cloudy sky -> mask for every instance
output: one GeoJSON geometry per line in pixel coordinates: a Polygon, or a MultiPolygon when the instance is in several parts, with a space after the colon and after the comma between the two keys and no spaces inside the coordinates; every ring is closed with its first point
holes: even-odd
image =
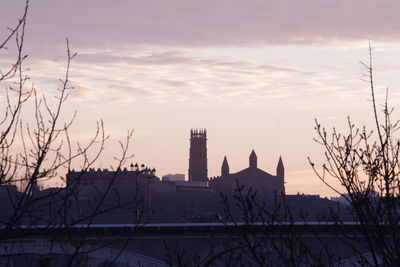
{"type": "MultiPolygon", "coordinates": [[[[390,87],[390,103],[396,107],[400,104],[399,84],[400,62],[400,15],[400,2],[396,0],[289,0],[161,0],[134,1],[130,0],[37,0],[30,3],[25,50],[29,55],[27,66],[38,90],[47,95],[55,94],[65,67],[66,52],[65,38],[69,37],[71,49],[78,54],[72,63],[71,82],[75,88],[64,111],[66,115],[79,112],[73,130],[75,140],[87,140],[95,130],[97,120],[102,119],[111,138],[98,166],[104,168],[109,166],[113,155],[117,154],[117,140],[123,139],[127,130],[135,129],[132,151],[136,156],[133,160],[156,168],[159,176],[169,173],[187,173],[190,128],[204,128],[208,130],[209,176],[219,175],[223,156],[227,156],[232,172],[246,168],[251,149],[255,149],[262,169],[274,174],[278,158],[282,155],[286,169],[287,193],[299,192],[332,195],[312,173],[307,161],[307,155],[320,163],[323,149],[312,140],[315,135],[314,118],[328,127],[345,128],[347,114],[359,125],[371,125],[371,111],[367,84],[362,79],[365,71],[359,62],[368,60],[368,41],[372,42],[378,95],[381,100],[385,88],[390,87]]],[[[24,0],[2,0],[0,11],[0,39],[7,34],[7,26],[15,25],[23,11],[24,0]]],[[[13,54],[4,50],[0,55],[0,66],[8,65],[13,54]]]]}

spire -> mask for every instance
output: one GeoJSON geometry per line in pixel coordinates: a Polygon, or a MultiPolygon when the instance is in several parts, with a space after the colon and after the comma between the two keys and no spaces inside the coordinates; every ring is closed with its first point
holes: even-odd
{"type": "Polygon", "coordinates": [[[277,177],[281,177],[283,180],[284,176],[284,167],[283,162],[281,157],[280,155],[278,162],[276,171],[276,175],[277,177]]]}
{"type": "Polygon", "coordinates": [[[228,163],[227,158],[225,155],[222,165],[221,170],[221,176],[229,175],[229,167],[228,163]]]}
{"type": "Polygon", "coordinates": [[[281,186],[281,193],[284,194],[285,194],[285,176],[284,171],[285,173],[283,162],[281,157],[280,155],[278,162],[276,172],[276,177],[280,180],[281,186]]]}
{"type": "Polygon", "coordinates": [[[255,149],[253,149],[249,157],[249,167],[252,168],[257,168],[257,156],[254,150],[255,149]]]}

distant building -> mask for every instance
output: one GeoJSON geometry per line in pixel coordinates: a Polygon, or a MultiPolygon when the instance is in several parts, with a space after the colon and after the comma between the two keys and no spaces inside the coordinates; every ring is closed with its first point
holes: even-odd
{"type": "MultiPolygon", "coordinates": [[[[251,193],[257,192],[257,203],[262,203],[264,208],[276,211],[277,204],[285,202],[283,208],[280,212],[286,212],[285,207],[290,207],[293,214],[306,212],[315,215],[337,207],[337,203],[327,199],[323,199],[316,195],[285,195],[285,169],[281,156],[278,161],[275,175],[269,173],[258,168],[258,157],[253,149],[250,154],[248,168],[232,174],[226,155],[221,166],[221,175],[210,180],[207,176],[207,139],[206,130],[191,130],[189,168],[189,180],[185,181],[185,174],[167,174],[160,180],[155,174],[155,169],[146,168],[145,165],[131,164],[129,168],[118,168],[114,170],[89,168],[79,171],[70,170],[66,176],[66,190],[59,188],[49,188],[44,190],[34,189],[30,196],[37,198],[31,208],[35,213],[33,218],[40,218],[39,223],[49,223],[44,220],[61,211],[68,212],[68,220],[76,222],[85,222],[90,219],[87,215],[96,214],[94,223],[175,222],[191,221],[200,215],[201,219],[214,220],[216,215],[224,215],[226,211],[224,204],[232,203],[229,212],[235,216],[241,216],[243,211],[240,205],[235,205],[238,196],[237,185],[242,186],[244,196],[252,189],[251,193]]],[[[17,190],[16,185],[0,185],[0,217],[13,216],[15,207],[12,203],[16,203],[25,195],[17,190]]],[[[377,192],[359,192],[365,197],[380,197],[377,192]]],[[[314,216],[309,219],[319,218],[314,216]]],[[[341,198],[335,200],[341,202],[341,198]]]]}
{"type": "Polygon", "coordinates": [[[330,200],[333,201],[339,202],[341,204],[345,205],[349,205],[354,202],[359,201],[365,198],[370,199],[379,199],[381,196],[379,192],[371,190],[367,191],[354,192],[351,196],[349,193],[344,193],[337,197],[330,197],[330,200]]]}
{"type": "Polygon", "coordinates": [[[101,202],[103,207],[114,212],[126,213],[129,209],[131,214],[140,213],[138,214],[160,212],[174,212],[176,204],[172,201],[175,197],[176,187],[172,184],[160,181],[160,179],[154,175],[142,171],[130,170],[125,168],[121,170],[111,171],[106,169],[102,170],[90,169],[82,172],[72,171],[67,174],[67,187],[74,192],[78,212],[84,214],[89,213],[91,209],[101,202]]]}
{"type": "Polygon", "coordinates": [[[12,215],[15,208],[15,203],[17,203],[18,198],[23,195],[23,194],[18,191],[16,185],[9,185],[4,184],[0,185],[0,217],[10,216],[12,215]]]}
{"type": "Polygon", "coordinates": [[[162,177],[162,181],[185,181],[185,174],[168,174],[163,176],[162,177]]]}
{"type": "Polygon", "coordinates": [[[194,214],[206,212],[212,210],[215,204],[213,196],[214,196],[213,191],[209,186],[208,181],[175,181],[176,191],[176,211],[181,214],[194,214]]]}
{"type": "Polygon", "coordinates": [[[207,156],[207,148],[206,144],[207,138],[207,133],[205,129],[192,129],[190,133],[191,134],[190,139],[190,144],[189,167],[189,181],[208,181],[207,156]]]}
{"type": "MultiPolygon", "coordinates": [[[[256,189],[261,194],[264,196],[273,196],[275,193],[280,195],[285,193],[284,178],[285,174],[283,162],[281,157],[279,158],[276,171],[276,175],[272,175],[258,168],[257,155],[253,149],[249,157],[249,167],[236,173],[230,173],[230,170],[227,158],[225,155],[221,168],[221,176],[215,178],[210,180],[209,186],[213,191],[221,193],[230,194],[234,193],[237,183],[256,189]]],[[[206,142],[207,140],[206,129],[196,130],[191,130],[189,167],[189,181],[208,181],[207,172],[207,151],[206,142]]]]}
{"type": "Polygon", "coordinates": [[[238,183],[247,187],[256,190],[263,197],[272,197],[276,194],[280,195],[285,194],[284,177],[284,165],[281,157],[279,158],[276,171],[276,175],[272,175],[258,168],[257,161],[257,155],[253,149],[249,157],[249,167],[236,173],[229,173],[229,165],[226,156],[224,158],[221,169],[221,176],[215,178],[210,180],[210,187],[213,191],[222,193],[226,195],[229,195],[234,193],[238,183]]]}
{"type": "MultiPolygon", "coordinates": [[[[99,201],[103,201],[102,206],[109,209],[116,216],[106,216],[107,219],[114,220],[119,216],[127,216],[135,219],[141,216],[151,217],[152,221],[164,221],[169,219],[180,220],[190,218],[193,214],[206,213],[214,213],[223,214],[224,210],[221,204],[221,193],[233,200],[238,185],[244,186],[246,194],[250,188],[257,193],[257,198],[262,201],[276,197],[281,199],[285,198],[286,203],[297,210],[323,211],[335,203],[315,196],[293,195],[285,195],[285,170],[282,158],[278,160],[275,174],[271,174],[258,168],[258,157],[253,149],[250,154],[248,167],[232,174],[226,155],[221,166],[221,175],[210,180],[207,176],[207,148],[206,143],[207,139],[206,130],[190,130],[189,180],[185,181],[185,174],[170,174],[163,176],[162,180],[158,179],[150,169],[150,174],[146,172],[147,168],[140,170],[132,164],[130,170],[125,168],[115,171],[91,169],[79,172],[72,171],[67,174],[67,184],[77,201],[73,206],[77,214],[88,214],[91,208],[95,207],[99,201]],[[116,210],[109,208],[122,206],[116,210]],[[101,197],[108,191],[106,198],[101,197]]],[[[267,208],[273,208],[274,201],[265,201],[267,208]]],[[[240,210],[235,209],[233,213],[240,214],[240,210]]]]}

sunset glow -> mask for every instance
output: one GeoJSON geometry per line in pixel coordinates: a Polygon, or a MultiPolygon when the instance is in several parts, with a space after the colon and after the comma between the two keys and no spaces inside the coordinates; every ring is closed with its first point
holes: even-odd
{"type": "MultiPolygon", "coordinates": [[[[368,61],[368,44],[372,44],[378,100],[384,101],[385,88],[389,86],[390,104],[395,107],[395,118],[400,104],[399,82],[400,62],[399,2],[394,0],[372,1],[322,1],[318,0],[264,1],[214,0],[192,1],[175,0],[153,1],[64,0],[60,1],[41,0],[30,2],[25,49],[29,57],[26,63],[31,80],[40,92],[50,96],[54,95],[65,70],[66,56],[65,38],[69,39],[71,50],[78,53],[72,63],[70,78],[74,88],[64,110],[66,120],[77,110],[77,118],[71,130],[72,141],[87,142],[96,128],[96,121],[103,119],[107,133],[111,136],[104,154],[97,163],[102,169],[112,165],[112,157],[118,154],[118,140],[124,139],[127,131],[134,128],[134,135],[131,151],[134,155],[132,161],[156,167],[158,177],[170,173],[184,173],[187,178],[189,151],[189,133],[192,128],[207,128],[208,148],[208,176],[220,175],[223,158],[227,156],[231,170],[235,172],[247,167],[249,153],[254,149],[257,153],[259,168],[274,174],[279,157],[282,156],[286,172],[286,192],[290,194],[301,193],[335,196],[314,174],[307,160],[308,155],[317,163],[323,162],[323,148],[314,142],[314,118],[329,128],[346,129],[348,114],[358,126],[372,126],[372,111],[367,83],[363,81],[365,70],[359,61],[368,61]]],[[[14,26],[26,1],[4,0],[0,10],[0,40],[9,32],[5,26],[14,26]]],[[[0,66],[7,66],[13,54],[3,50],[0,54],[0,66]]],[[[5,103],[5,94],[0,96],[1,103],[5,103]]]]}

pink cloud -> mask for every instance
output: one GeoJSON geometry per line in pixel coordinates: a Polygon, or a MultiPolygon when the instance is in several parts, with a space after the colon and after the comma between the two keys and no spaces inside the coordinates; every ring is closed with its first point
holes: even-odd
{"type": "MultiPolygon", "coordinates": [[[[152,0],[134,1],[122,0],[118,1],[94,0],[79,1],[75,0],[63,1],[44,0],[31,2],[29,21],[30,36],[35,44],[44,46],[61,42],[67,36],[80,46],[96,46],[157,45],[206,46],[264,44],[322,43],[332,40],[345,40],[366,39],[396,41],[400,40],[400,34],[397,28],[400,22],[400,18],[396,13],[400,8],[400,2],[396,0],[350,0],[344,1],[324,0],[274,0],[270,1],[260,0],[206,0],[200,1],[168,0],[160,1],[152,0]]],[[[4,33],[5,26],[13,25],[21,12],[22,0],[5,0],[0,11],[0,23],[3,27],[0,34],[4,33]]]]}

